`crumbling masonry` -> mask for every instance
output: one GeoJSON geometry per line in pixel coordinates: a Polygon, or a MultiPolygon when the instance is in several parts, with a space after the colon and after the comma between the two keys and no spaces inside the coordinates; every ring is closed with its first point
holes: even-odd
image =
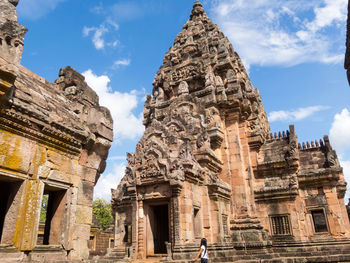
{"type": "Polygon", "coordinates": [[[198,249],[200,238],[207,237],[211,259],[220,262],[232,262],[236,260],[246,260],[250,262],[270,262],[278,258],[282,262],[350,262],[350,226],[343,199],[346,188],[344,177],[335,152],[332,148],[327,136],[318,141],[299,144],[293,124],[288,131],[271,134],[269,125],[258,89],[254,88],[240,59],[227,38],[207,16],[200,2],[196,2],[189,19],[175,39],[174,44],[164,56],[164,62],[155,77],[153,84],[153,96],[148,95],[144,108],[144,124],[146,129],[133,154],[128,154],[128,164],[125,175],[117,189],[113,190],[113,206],[115,213],[115,248],[110,257],[119,258],[127,257],[143,259],[149,256],[166,255],[168,260],[192,259],[198,249]]]}
{"type": "Polygon", "coordinates": [[[28,29],[17,23],[16,7],[18,0],[0,0],[0,235],[1,239],[0,256],[2,262],[21,262],[26,261],[43,262],[87,259],[89,255],[88,244],[90,236],[90,226],[92,219],[92,208],[93,188],[99,177],[105,168],[107,155],[113,138],[112,119],[108,109],[99,106],[98,95],[84,82],[84,77],[70,67],[66,67],[60,70],[58,79],[51,83],[20,65],[24,35],[28,29]],[[38,226],[43,195],[49,196],[43,238],[38,240],[38,226]]]}

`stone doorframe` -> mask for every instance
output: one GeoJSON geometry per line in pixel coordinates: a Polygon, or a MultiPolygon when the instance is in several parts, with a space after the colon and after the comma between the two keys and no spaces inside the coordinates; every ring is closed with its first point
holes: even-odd
{"type": "Polygon", "coordinates": [[[160,199],[156,200],[144,200],[143,202],[143,206],[145,218],[145,230],[144,234],[145,236],[145,243],[146,257],[158,255],[154,253],[154,234],[152,230],[152,220],[154,224],[154,212],[152,211],[154,207],[166,205],[168,206],[168,213],[167,217],[168,223],[168,242],[170,242],[171,238],[171,232],[172,234],[171,228],[172,224],[171,223],[171,203],[169,199],[160,199]]]}

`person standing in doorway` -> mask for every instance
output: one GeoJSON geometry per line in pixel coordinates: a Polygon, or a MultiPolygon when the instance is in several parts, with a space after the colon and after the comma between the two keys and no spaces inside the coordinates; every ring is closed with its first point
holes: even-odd
{"type": "Polygon", "coordinates": [[[200,258],[201,258],[201,263],[208,263],[208,255],[207,246],[207,242],[206,238],[203,238],[201,239],[200,250],[198,254],[194,260],[192,261],[195,262],[200,258]]]}

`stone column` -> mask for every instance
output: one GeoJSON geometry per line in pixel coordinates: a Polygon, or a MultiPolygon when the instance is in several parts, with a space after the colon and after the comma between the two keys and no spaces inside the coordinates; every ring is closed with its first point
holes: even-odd
{"type": "Polygon", "coordinates": [[[179,198],[181,190],[181,188],[179,187],[173,187],[172,190],[171,206],[173,217],[173,228],[172,232],[173,232],[172,243],[172,247],[173,251],[175,246],[179,246],[181,241],[180,229],[180,205],[179,198]]]}
{"type": "Polygon", "coordinates": [[[138,243],[137,234],[138,230],[137,229],[138,216],[137,215],[137,204],[136,197],[133,197],[132,200],[132,250],[130,253],[132,254],[130,255],[132,258],[135,253],[136,255],[137,247],[137,241],[138,243]]]}
{"type": "Polygon", "coordinates": [[[23,184],[23,192],[17,220],[14,238],[14,245],[20,250],[26,251],[31,250],[36,246],[38,230],[43,192],[44,188],[44,183],[39,180],[26,180],[23,184]]]}
{"type": "Polygon", "coordinates": [[[144,223],[145,222],[143,206],[143,200],[138,200],[138,254],[137,258],[139,259],[143,259],[146,258],[145,248],[144,241],[145,234],[144,223]]]}
{"type": "Polygon", "coordinates": [[[243,216],[247,215],[248,211],[249,204],[247,204],[247,190],[246,181],[247,177],[244,160],[243,152],[243,148],[241,138],[238,116],[235,116],[235,114],[231,114],[230,118],[226,117],[226,138],[228,149],[227,148],[229,161],[229,168],[230,182],[232,189],[232,196],[231,200],[235,206],[236,216],[243,216]]]}

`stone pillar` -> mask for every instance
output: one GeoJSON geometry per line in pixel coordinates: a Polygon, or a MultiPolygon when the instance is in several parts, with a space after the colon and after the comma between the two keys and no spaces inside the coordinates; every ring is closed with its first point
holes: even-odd
{"type": "Polygon", "coordinates": [[[38,230],[43,192],[44,188],[44,183],[39,180],[26,180],[21,187],[24,187],[16,225],[15,233],[14,238],[14,245],[20,250],[26,251],[31,250],[36,246],[38,230]]]}
{"type": "Polygon", "coordinates": [[[143,200],[138,200],[138,247],[137,252],[138,250],[138,254],[137,258],[139,259],[143,259],[146,258],[145,248],[144,239],[145,235],[144,222],[145,222],[143,206],[143,200]]]}
{"type": "Polygon", "coordinates": [[[135,196],[132,201],[132,250],[130,253],[132,254],[130,255],[133,259],[133,255],[136,254],[137,250],[137,241],[138,243],[137,234],[138,230],[137,229],[138,216],[137,215],[137,202],[135,196]]]}
{"type": "Polygon", "coordinates": [[[72,250],[73,248],[73,240],[74,232],[76,207],[77,199],[78,193],[77,195],[78,190],[76,187],[72,187],[67,190],[66,197],[66,205],[64,218],[65,224],[63,232],[62,243],[66,250],[72,250]]]}
{"type": "Polygon", "coordinates": [[[174,247],[179,246],[181,242],[180,225],[180,213],[179,215],[180,209],[180,205],[179,198],[181,190],[181,188],[179,187],[173,187],[172,190],[171,206],[173,217],[173,231],[172,229],[173,235],[172,240],[173,240],[172,244],[172,248],[174,251],[174,247]]]}
{"type": "Polygon", "coordinates": [[[228,146],[228,150],[230,182],[232,189],[232,196],[231,200],[235,206],[236,216],[243,216],[247,215],[248,211],[249,204],[247,204],[247,198],[246,179],[247,179],[243,153],[242,150],[242,145],[240,132],[238,120],[238,116],[234,116],[234,114],[228,118],[226,118],[226,125],[227,129],[226,134],[226,138],[228,146]]]}

